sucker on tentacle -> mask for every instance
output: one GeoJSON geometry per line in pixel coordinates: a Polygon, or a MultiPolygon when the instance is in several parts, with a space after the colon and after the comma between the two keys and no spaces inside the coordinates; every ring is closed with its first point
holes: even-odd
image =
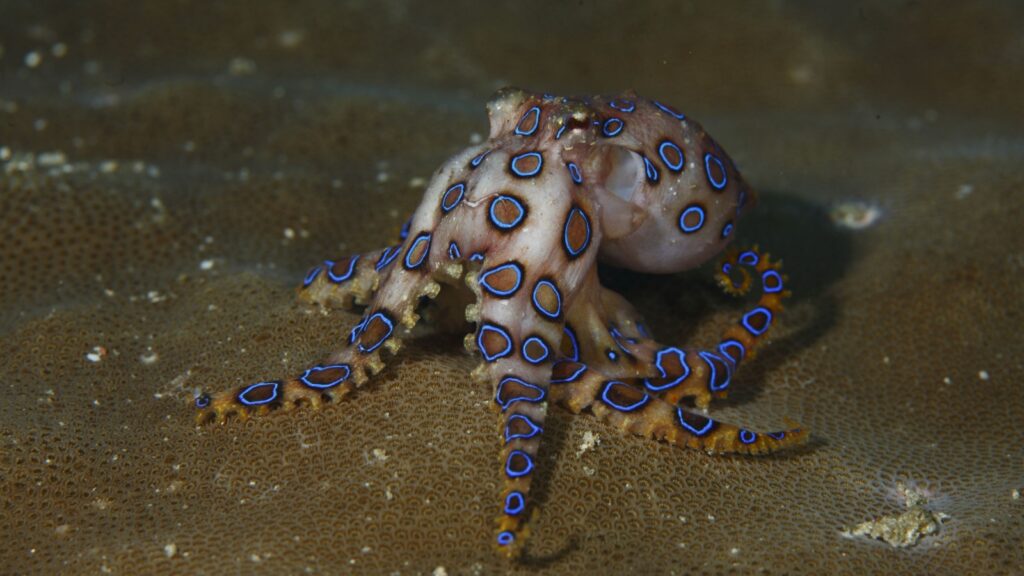
{"type": "Polygon", "coordinates": [[[494,542],[501,554],[513,558],[522,552],[536,508],[531,504],[530,489],[537,467],[548,406],[552,401],[576,414],[586,410],[626,432],[705,451],[763,454],[806,442],[808,430],[795,424],[780,432],[760,433],[715,420],[702,413],[714,397],[724,397],[741,363],[748,362],[782,310],[782,300],[789,295],[779,264],[757,250],[728,250],[716,275],[725,291],[738,296],[760,286],[759,300],[709,350],[669,346],[656,342],[639,313],[620,295],[600,285],[597,261],[640,272],[674,272],[697,267],[724,250],[734,237],[736,223],[758,200],[725,152],[699,125],[671,106],[627,92],[616,97],[566,98],[505,88],[488,103],[491,130],[487,141],[456,154],[436,172],[413,216],[403,226],[397,243],[373,252],[322,261],[305,275],[298,297],[312,305],[363,310],[355,326],[339,327],[337,349],[303,372],[286,379],[264,381],[197,398],[197,423],[227,419],[338,401],[384,368],[382,350],[397,354],[422,316],[435,328],[457,329],[468,322],[476,326],[465,338],[465,348],[482,359],[472,374],[473,385],[490,387],[499,421],[501,492],[494,542]]]}

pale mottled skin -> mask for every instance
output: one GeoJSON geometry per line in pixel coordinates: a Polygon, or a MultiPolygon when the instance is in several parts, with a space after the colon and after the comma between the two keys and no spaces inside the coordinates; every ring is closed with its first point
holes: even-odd
{"type": "Polygon", "coordinates": [[[501,420],[503,487],[496,543],[507,556],[519,555],[527,532],[528,496],[549,399],[577,413],[585,409],[627,431],[677,444],[719,452],[765,453],[805,441],[807,431],[795,429],[763,435],[712,420],[689,407],[706,408],[713,397],[724,397],[734,372],[771,325],[787,293],[777,264],[755,250],[729,253],[718,277],[729,292],[745,292],[756,280],[763,289],[759,302],[717,345],[706,350],[666,346],[653,340],[633,306],[598,283],[596,261],[644,272],[672,272],[694,268],[720,253],[732,239],[735,222],[757,199],[723,150],[697,124],[668,106],[627,93],[617,97],[561,98],[506,88],[487,104],[491,126],[489,140],[456,154],[435,173],[398,246],[360,256],[324,262],[307,276],[300,297],[324,306],[366,306],[362,322],[345,330],[345,345],[304,374],[288,380],[262,382],[198,399],[201,421],[295,406],[300,400],[318,407],[326,400],[337,400],[383,368],[380,348],[397,353],[403,343],[399,337],[419,321],[423,297],[433,300],[435,316],[452,318],[461,309],[477,331],[466,336],[466,347],[483,358],[473,375],[478,386],[492,386],[501,420]]]}

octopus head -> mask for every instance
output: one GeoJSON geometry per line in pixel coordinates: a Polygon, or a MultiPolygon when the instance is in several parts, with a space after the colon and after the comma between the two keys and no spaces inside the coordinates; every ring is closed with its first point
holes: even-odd
{"type": "Polygon", "coordinates": [[[511,134],[522,136],[535,130],[546,157],[559,157],[570,169],[564,177],[565,185],[586,196],[599,213],[601,261],[640,272],[675,272],[696,267],[718,254],[734,238],[736,221],[754,206],[757,194],[746,184],[726,152],[694,121],[663,102],[641,98],[630,91],[615,97],[565,98],[534,94],[516,89],[504,89],[490,103],[491,139],[511,134]]]}

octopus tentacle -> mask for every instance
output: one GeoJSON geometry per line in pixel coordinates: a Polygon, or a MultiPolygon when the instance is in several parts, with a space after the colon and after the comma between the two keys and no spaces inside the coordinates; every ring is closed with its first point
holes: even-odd
{"type": "Polygon", "coordinates": [[[641,338],[625,344],[657,372],[645,378],[643,383],[647,392],[660,397],[671,404],[680,405],[690,399],[698,408],[705,409],[713,398],[725,398],[734,375],[741,362],[753,358],[757,346],[763,339],[783,309],[782,299],[791,294],[783,287],[786,279],[781,272],[781,261],[771,261],[769,255],[760,253],[756,246],[747,250],[730,249],[722,259],[716,278],[726,291],[733,294],[743,294],[752,288],[754,277],[760,282],[761,293],[757,302],[743,315],[738,323],[728,328],[715,348],[707,350],[666,346],[649,339],[641,338]],[[742,278],[737,285],[732,278],[737,273],[742,278]]]}
{"type": "Polygon", "coordinates": [[[597,417],[633,434],[664,441],[670,444],[720,453],[765,454],[806,442],[808,431],[796,424],[784,431],[764,433],[753,432],[735,425],[718,421],[667,402],[628,382],[609,378],[598,370],[581,363],[563,360],[555,364],[549,392],[550,400],[577,414],[588,408],[597,417]]]}
{"type": "Polygon", "coordinates": [[[355,305],[367,305],[380,283],[380,263],[398,252],[400,247],[395,246],[362,254],[325,260],[308,271],[299,290],[299,299],[304,302],[349,310],[353,309],[355,305]]]}

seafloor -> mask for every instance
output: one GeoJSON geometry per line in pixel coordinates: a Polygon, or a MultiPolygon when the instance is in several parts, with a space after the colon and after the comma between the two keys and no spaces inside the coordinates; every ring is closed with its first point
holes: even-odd
{"type": "MultiPolygon", "coordinates": [[[[500,8],[481,2],[3,2],[0,6],[0,537],[0,572],[15,574],[490,574],[499,572],[561,574],[1003,574],[1024,572],[1024,347],[1019,333],[1024,316],[1024,9],[1016,2],[515,2],[500,8]],[[715,457],[628,437],[591,417],[550,414],[536,492],[542,509],[526,558],[510,565],[490,546],[499,486],[498,439],[489,390],[473,388],[467,375],[474,365],[457,336],[414,339],[384,373],[344,405],[196,429],[191,404],[194,393],[296,372],[333,347],[358,316],[340,311],[325,315],[295,303],[294,288],[312,262],[390,242],[422,193],[424,181],[447,156],[488,132],[483,104],[495,88],[508,84],[563,94],[610,93],[630,88],[673,104],[704,123],[762,192],[760,207],[740,225],[740,237],[784,258],[794,293],[786,319],[758,360],[738,373],[734,397],[713,410],[721,418],[769,430],[790,416],[814,430],[809,448],[766,458],[715,457]],[[888,520],[905,533],[910,511],[931,534],[894,536],[905,548],[851,532],[863,522],[888,520]]],[[[706,270],[662,277],[609,272],[607,280],[639,307],[660,337],[675,343],[707,346],[743,307],[716,291],[706,270]]]]}

